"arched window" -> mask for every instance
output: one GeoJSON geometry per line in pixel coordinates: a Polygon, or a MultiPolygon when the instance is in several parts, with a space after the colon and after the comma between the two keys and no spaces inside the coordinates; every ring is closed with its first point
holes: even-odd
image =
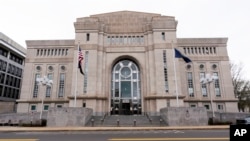
{"type": "Polygon", "coordinates": [[[112,78],[111,99],[111,107],[117,109],[115,110],[120,111],[116,114],[126,114],[131,113],[131,111],[134,115],[136,110],[137,114],[141,112],[139,110],[141,106],[141,96],[140,91],[141,93],[140,86],[140,75],[138,67],[133,61],[127,60],[121,60],[114,65],[112,72],[112,78]]]}

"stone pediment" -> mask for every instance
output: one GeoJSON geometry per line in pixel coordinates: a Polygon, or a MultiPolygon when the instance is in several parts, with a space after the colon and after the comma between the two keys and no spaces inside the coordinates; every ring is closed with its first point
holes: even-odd
{"type": "Polygon", "coordinates": [[[118,11],[120,12],[115,12],[100,14],[92,15],[89,17],[94,17],[99,19],[99,21],[100,21],[107,24],[111,24],[128,23],[144,23],[152,21],[153,16],[154,17],[158,17],[162,15],[159,14],[147,13],[140,12],[126,11],[118,11]]]}
{"type": "Polygon", "coordinates": [[[150,30],[152,30],[152,26],[160,26],[164,25],[162,23],[165,25],[170,23],[167,22],[171,21],[171,25],[174,23],[175,26],[175,21],[174,17],[168,16],[162,16],[161,14],[149,13],[140,12],[128,11],[117,11],[119,12],[114,12],[101,14],[91,15],[90,17],[78,18],[76,23],[80,24],[80,22],[86,27],[91,27],[91,29],[98,29],[110,33],[127,33],[144,32],[150,30]]]}

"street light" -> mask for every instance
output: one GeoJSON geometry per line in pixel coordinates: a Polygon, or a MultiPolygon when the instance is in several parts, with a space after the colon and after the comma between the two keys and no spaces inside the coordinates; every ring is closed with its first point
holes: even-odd
{"type": "Polygon", "coordinates": [[[206,76],[200,79],[201,84],[208,84],[208,95],[209,94],[210,94],[210,99],[212,112],[213,119],[215,116],[213,108],[212,96],[211,93],[209,93],[210,92],[210,83],[213,82],[219,78],[216,76],[211,76],[210,74],[206,74],[206,76]]]}
{"type": "MultiPolygon", "coordinates": [[[[47,78],[47,76],[42,77],[44,78],[37,78],[36,80],[38,83],[39,84],[43,86],[51,87],[51,86],[53,83],[53,81],[47,78]]],[[[44,101],[44,94],[42,97],[41,111],[40,114],[40,120],[42,118],[42,114],[44,101]]]]}

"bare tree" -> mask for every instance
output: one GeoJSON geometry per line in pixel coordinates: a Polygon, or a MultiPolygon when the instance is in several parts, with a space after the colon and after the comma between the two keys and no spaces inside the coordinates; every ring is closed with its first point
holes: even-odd
{"type": "Polygon", "coordinates": [[[242,77],[243,73],[243,67],[242,63],[238,64],[235,63],[231,61],[230,64],[231,69],[232,81],[233,84],[235,97],[239,96],[238,95],[238,91],[239,92],[241,88],[243,83],[242,81],[243,81],[242,77]]]}
{"type": "Polygon", "coordinates": [[[242,63],[238,64],[231,62],[230,63],[231,71],[233,87],[234,87],[234,91],[235,97],[237,97],[239,99],[238,104],[238,110],[244,112],[246,107],[250,108],[249,98],[250,88],[250,81],[248,80],[244,80],[242,77],[244,73],[243,70],[243,65],[242,63]]]}

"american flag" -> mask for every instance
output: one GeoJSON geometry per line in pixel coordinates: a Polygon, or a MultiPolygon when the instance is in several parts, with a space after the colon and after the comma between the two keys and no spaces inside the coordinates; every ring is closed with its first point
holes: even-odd
{"type": "Polygon", "coordinates": [[[80,73],[84,75],[82,68],[83,54],[81,50],[81,48],[77,47],[79,48],[78,53],[78,68],[80,69],[80,73]]]}

